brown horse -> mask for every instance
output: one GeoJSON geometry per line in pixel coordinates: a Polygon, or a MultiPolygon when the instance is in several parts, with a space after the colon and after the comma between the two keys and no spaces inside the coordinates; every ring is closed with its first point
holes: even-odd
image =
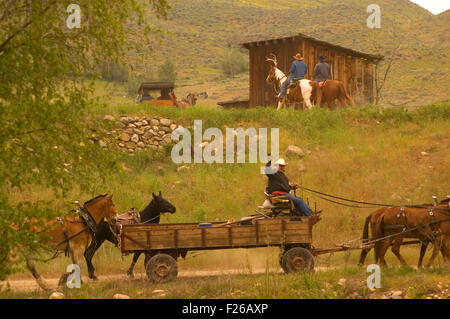
{"type": "MultiPolygon", "coordinates": [[[[434,244],[434,248],[432,256],[427,266],[431,265],[440,250],[445,260],[450,258],[450,254],[448,246],[448,242],[450,238],[450,215],[448,205],[448,199],[444,200],[436,207],[426,204],[419,207],[396,207],[382,208],[375,211],[366,218],[363,234],[363,239],[366,243],[368,239],[368,226],[370,222],[372,233],[372,239],[382,238],[382,237],[399,234],[404,230],[420,227],[416,229],[403,234],[391,237],[376,243],[374,248],[376,262],[386,266],[384,256],[388,248],[392,245],[392,250],[402,264],[407,264],[400,254],[400,248],[403,242],[404,238],[418,238],[422,243],[418,265],[419,269],[422,265],[423,258],[427,247],[430,242],[434,244]],[[431,209],[426,208],[427,206],[431,209]],[[431,225],[427,224],[434,223],[431,225]]],[[[360,258],[359,265],[363,265],[370,248],[362,249],[360,258]]]]}
{"type": "MultiPolygon", "coordinates": [[[[288,88],[287,91],[286,96],[278,101],[278,110],[284,107],[289,106],[294,107],[296,103],[304,102],[307,108],[310,109],[312,106],[312,101],[316,100],[316,96],[318,88],[318,84],[317,82],[305,79],[303,79],[298,82],[294,88],[288,88]]],[[[266,82],[273,85],[275,93],[279,93],[279,91],[284,82],[288,80],[287,76],[277,67],[277,63],[276,56],[272,54],[272,58],[266,58],[266,61],[273,62],[274,64],[271,68],[267,77],[266,82]]]]}
{"type": "MultiPolygon", "coordinates": [[[[93,237],[91,232],[82,217],[66,216],[58,220],[43,220],[44,227],[36,225],[38,220],[31,220],[29,230],[38,234],[42,244],[49,246],[54,252],[64,251],[71,256],[73,264],[80,265],[85,251],[90,244],[93,237]]],[[[112,195],[107,194],[98,196],[84,204],[84,208],[92,218],[96,225],[105,218],[107,221],[114,218],[117,213],[112,200],[112,195]]],[[[50,290],[50,288],[37,271],[35,263],[38,253],[37,251],[32,252],[28,249],[24,254],[27,266],[40,287],[45,290],[50,290]]],[[[59,286],[65,283],[69,274],[65,273],[60,277],[59,286]]]]}
{"type": "Polygon", "coordinates": [[[337,98],[339,100],[341,107],[344,107],[348,104],[346,103],[348,100],[350,105],[354,106],[355,104],[353,100],[347,92],[344,85],[343,81],[333,80],[327,80],[318,85],[316,96],[315,104],[322,106],[323,103],[327,103],[328,108],[332,110],[334,102],[337,98]]]}

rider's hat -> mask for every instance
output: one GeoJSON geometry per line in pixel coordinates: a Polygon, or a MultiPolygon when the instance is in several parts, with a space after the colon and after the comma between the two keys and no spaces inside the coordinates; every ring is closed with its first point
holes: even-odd
{"type": "Polygon", "coordinates": [[[287,164],[284,159],[281,158],[275,163],[282,166],[286,166],[287,164]]]}
{"type": "Polygon", "coordinates": [[[299,60],[303,60],[303,58],[300,53],[298,53],[294,56],[293,57],[294,59],[299,60]]]}

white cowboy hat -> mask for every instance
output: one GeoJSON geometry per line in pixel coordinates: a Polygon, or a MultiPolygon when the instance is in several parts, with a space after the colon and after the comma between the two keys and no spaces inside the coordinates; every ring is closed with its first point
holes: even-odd
{"type": "Polygon", "coordinates": [[[276,163],[276,164],[284,166],[288,165],[287,164],[284,159],[280,158],[276,163]]]}

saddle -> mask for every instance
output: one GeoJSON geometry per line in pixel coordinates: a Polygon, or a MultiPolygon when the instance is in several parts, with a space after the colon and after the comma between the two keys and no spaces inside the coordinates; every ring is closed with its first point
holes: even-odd
{"type": "Polygon", "coordinates": [[[290,83],[289,82],[288,88],[295,88],[299,82],[300,81],[305,78],[303,77],[299,77],[301,78],[293,78],[290,83]]]}
{"type": "Polygon", "coordinates": [[[117,223],[121,225],[125,225],[136,224],[140,223],[140,218],[139,214],[135,212],[135,208],[130,208],[130,210],[122,214],[117,216],[116,220],[116,224],[117,223]]]}

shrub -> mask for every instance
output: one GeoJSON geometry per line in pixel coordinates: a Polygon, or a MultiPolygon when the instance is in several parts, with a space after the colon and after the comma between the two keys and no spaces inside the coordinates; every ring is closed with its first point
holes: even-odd
{"type": "Polygon", "coordinates": [[[128,80],[128,70],[125,66],[115,62],[105,62],[99,66],[101,75],[104,80],[108,81],[124,83],[128,80]]]}
{"type": "Polygon", "coordinates": [[[221,63],[221,68],[224,75],[228,77],[233,77],[238,74],[249,71],[249,63],[247,57],[237,49],[230,49],[224,56],[223,60],[221,63]]]}
{"type": "Polygon", "coordinates": [[[164,64],[161,65],[158,70],[158,79],[161,81],[171,82],[175,82],[176,78],[177,78],[177,74],[175,70],[175,66],[171,60],[167,59],[164,64]]]}

